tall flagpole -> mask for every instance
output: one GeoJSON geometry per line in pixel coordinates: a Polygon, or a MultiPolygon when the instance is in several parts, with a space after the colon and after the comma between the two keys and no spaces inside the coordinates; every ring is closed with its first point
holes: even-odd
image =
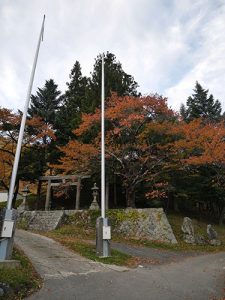
{"type": "Polygon", "coordinates": [[[8,198],[7,203],[7,210],[6,208],[2,229],[0,233],[0,259],[7,260],[11,258],[13,245],[13,240],[15,228],[16,215],[16,211],[12,209],[12,203],[15,185],[17,174],[22,145],[25,126],[27,113],[31,96],[31,94],[34,78],[38,57],[41,42],[43,39],[45,18],[45,14],[43,19],[40,33],[36,50],[33,65],[27,92],[26,100],[23,113],[19,134],[14,161],[12,173],[10,183],[8,198]]]}
{"type": "Polygon", "coordinates": [[[26,120],[27,113],[30,100],[31,94],[34,78],[37,62],[40,46],[41,40],[43,40],[44,26],[45,19],[45,15],[44,15],[41,29],[38,42],[36,51],[33,65],[29,84],[23,114],[19,134],[16,151],[13,167],[10,184],[8,197],[7,208],[9,211],[12,207],[12,201],[14,192],[15,184],[20,156],[22,145],[24,131],[26,120]]]}
{"type": "Polygon", "coordinates": [[[102,78],[101,97],[101,217],[104,218],[105,218],[105,107],[104,100],[105,102],[104,76],[104,53],[102,56],[102,78]]]}
{"type": "Polygon", "coordinates": [[[106,218],[105,209],[105,102],[105,90],[104,85],[105,87],[104,64],[104,52],[102,55],[102,71],[101,94],[101,217],[97,218],[96,223],[96,252],[97,256],[102,257],[109,257],[111,254],[110,248],[111,230],[110,223],[108,218],[106,218]]]}

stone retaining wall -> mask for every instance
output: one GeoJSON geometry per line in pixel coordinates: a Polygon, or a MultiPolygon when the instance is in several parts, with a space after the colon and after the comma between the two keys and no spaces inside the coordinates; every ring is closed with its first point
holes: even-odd
{"type": "MultiPolygon", "coordinates": [[[[171,227],[165,214],[162,208],[152,208],[148,209],[136,209],[137,217],[136,219],[131,217],[130,219],[128,218],[118,223],[116,230],[118,232],[131,237],[147,239],[156,241],[169,242],[174,244],[178,242],[175,237],[171,227]]],[[[127,209],[124,212],[125,216],[131,214],[133,210],[127,209]]]]}
{"type": "MultiPolygon", "coordinates": [[[[151,208],[147,209],[111,209],[106,211],[106,215],[110,220],[112,224],[112,232],[114,236],[119,233],[126,236],[138,239],[145,239],[163,242],[167,242],[175,244],[177,241],[173,233],[172,229],[164,212],[162,208],[151,208]]],[[[84,210],[82,211],[65,211],[65,215],[69,216],[69,221],[77,225],[91,226],[91,227],[95,226],[95,221],[98,215],[100,217],[100,211],[96,215],[96,211],[84,210]]]]}
{"type": "MultiPolygon", "coordinates": [[[[167,242],[175,244],[177,242],[167,218],[162,208],[151,208],[149,209],[132,209],[108,210],[106,214],[112,222],[112,233],[114,234],[119,233],[131,237],[139,239],[145,239],[163,242],[167,242]]],[[[94,227],[97,216],[100,216],[100,211],[80,210],[66,210],[64,211],[45,211],[41,212],[35,211],[32,212],[28,211],[24,212],[20,219],[21,220],[27,222],[28,229],[43,230],[55,230],[64,220],[64,216],[68,216],[67,221],[77,224],[94,227]]]]}

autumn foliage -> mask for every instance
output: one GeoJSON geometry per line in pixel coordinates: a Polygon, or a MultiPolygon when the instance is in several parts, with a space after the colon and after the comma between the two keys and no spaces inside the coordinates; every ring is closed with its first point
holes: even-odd
{"type": "MultiPolygon", "coordinates": [[[[127,206],[134,206],[134,197],[137,185],[143,181],[154,180],[159,171],[159,166],[161,165],[162,155],[157,147],[157,143],[152,143],[143,133],[153,125],[155,131],[155,122],[162,122],[166,119],[174,118],[174,113],[168,108],[165,99],[157,95],[142,97],[134,97],[130,96],[120,97],[113,93],[107,101],[105,114],[106,134],[106,155],[108,171],[120,177],[126,192],[127,206]]],[[[84,172],[88,170],[91,172],[95,167],[99,167],[100,155],[100,110],[97,108],[94,114],[82,114],[82,122],[78,129],[74,131],[79,140],[71,141],[64,147],[60,148],[64,155],[61,159],[60,163],[57,167],[67,173],[76,172],[84,172]]]]}
{"type": "MultiPolygon", "coordinates": [[[[225,148],[224,141],[225,131],[223,123],[206,124],[200,119],[196,119],[189,123],[184,122],[171,110],[167,107],[166,99],[156,95],[141,97],[126,96],[122,97],[113,94],[106,102],[105,118],[106,134],[106,160],[107,172],[120,177],[124,188],[126,192],[127,206],[135,206],[135,193],[139,184],[145,182],[147,188],[146,193],[146,197],[150,199],[164,199],[168,197],[169,182],[161,175],[170,169],[182,167],[186,165],[223,164],[225,157],[225,148]]],[[[60,160],[60,164],[54,167],[56,167],[65,173],[82,173],[88,172],[92,174],[100,170],[100,109],[96,109],[95,114],[82,114],[82,124],[73,132],[77,136],[77,140],[72,140],[65,146],[59,149],[65,154],[60,160]]]]}
{"type": "MultiPolygon", "coordinates": [[[[107,177],[112,178],[119,177],[126,195],[126,206],[135,207],[135,194],[140,186],[145,189],[145,199],[167,199],[173,181],[168,174],[178,169],[182,170],[190,165],[197,175],[199,165],[214,167],[210,185],[221,191],[225,190],[225,181],[223,180],[225,171],[225,128],[223,122],[211,123],[199,118],[187,123],[182,120],[178,115],[168,108],[166,99],[158,95],[153,95],[140,97],[128,96],[122,96],[112,93],[111,97],[106,100],[105,118],[106,164],[107,177]]],[[[98,107],[94,113],[82,113],[82,121],[79,127],[73,131],[75,138],[70,140],[65,146],[58,147],[61,154],[59,162],[51,165],[57,172],[68,174],[100,174],[100,146],[101,142],[100,123],[101,112],[98,107]]],[[[21,116],[6,109],[0,109],[0,127],[1,131],[0,140],[0,166],[1,170],[0,179],[3,186],[8,187],[9,179],[13,161],[21,116]]],[[[48,147],[48,141],[55,140],[55,133],[49,124],[43,122],[39,116],[28,120],[24,141],[23,149],[48,147]]],[[[224,207],[222,202],[221,211],[224,207]]]]}
{"type": "Polygon", "coordinates": [[[212,164],[225,164],[225,145],[224,141],[225,135],[225,131],[224,122],[216,123],[207,123],[205,124],[201,118],[194,120],[188,124],[186,123],[180,122],[178,126],[173,129],[173,133],[178,134],[180,138],[175,142],[173,146],[175,151],[183,156],[183,161],[186,163],[195,165],[212,164]]]}
{"type": "MultiPolygon", "coordinates": [[[[5,189],[9,189],[9,184],[16,148],[20,126],[21,120],[21,114],[15,113],[11,110],[3,108],[0,108],[0,180],[1,184],[5,189]]],[[[27,120],[25,133],[24,134],[22,153],[27,149],[34,147],[35,144],[43,147],[42,139],[45,137],[48,137],[48,139],[55,139],[54,133],[50,127],[43,122],[41,118],[35,116],[34,118],[27,120]]],[[[17,179],[17,185],[19,180],[19,176],[17,179]]]]}

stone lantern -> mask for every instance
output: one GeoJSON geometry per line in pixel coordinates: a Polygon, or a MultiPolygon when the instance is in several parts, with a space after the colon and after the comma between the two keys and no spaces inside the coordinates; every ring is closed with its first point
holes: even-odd
{"type": "Polygon", "coordinates": [[[97,200],[99,192],[98,193],[99,188],[97,186],[95,182],[93,187],[92,188],[93,193],[92,191],[93,199],[93,200],[89,208],[91,210],[99,210],[99,206],[97,200]]]}
{"type": "Polygon", "coordinates": [[[28,187],[29,186],[24,186],[26,187],[22,190],[23,200],[23,201],[19,207],[18,207],[20,211],[23,211],[28,209],[27,202],[27,197],[30,191],[28,187]]]}

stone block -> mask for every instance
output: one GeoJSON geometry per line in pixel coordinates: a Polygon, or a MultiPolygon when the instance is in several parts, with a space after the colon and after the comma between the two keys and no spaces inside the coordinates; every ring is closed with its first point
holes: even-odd
{"type": "Polygon", "coordinates": [[[4,267],[5,268],[15,268],[20,266],[20,261],[14,260],[0,260],[0,269],[4,267]]]}
{"type": "Polygon", "coordinates": [[[60,210],[56,211],[27,211],[23,213],[20,217],[20,219],[28,221],[27,222],[28,229],[33,230],[46,231],[50,231],[55,229],[61,225],[64,215],[64,211],[60,210]]]}
{"type": "Polygon", "coordinates": [[[114,231],[117,231],[123,234],[130,236],[130,237],[143,238],[156,241],[164,242],[168,242],[176,245],[177,241],[171,227],[165,214],[162,208],[152,208],[150,209],[124,209],[124,221],[120,221],[117,227],[114,231]],[[132,213],[136,214],[135,218],[132,217],[132,213]],[[131,218],[126,218],[126,214],[127,216],[131,215],[131,218]]]}
{"type": "Polygon", "coordinates": [[[215,246],[220,246],[221,245],[221,241],[216,239],[211,239],[209,242],[210,245],[215,246]]]}

